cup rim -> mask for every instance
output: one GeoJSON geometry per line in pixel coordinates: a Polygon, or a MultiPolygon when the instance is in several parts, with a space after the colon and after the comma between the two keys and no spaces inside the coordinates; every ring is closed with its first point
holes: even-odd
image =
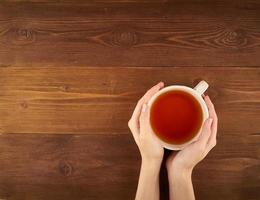
{"type": "Polygon", "coordinates": [[[203,117],[201,126],[199,130],[194,137],[190,140],[182,144],[171,144],[164,141],[159,138],[154,132],[152,126],[151,128],[150,117],[149,120],[149,125],[151,129],[153,134],[158,142],[165,148],[171,150],[180,150],[198,139],[201,133],[202,127],[204,122],[209,116],[208,109],[206,104],[200,93],[194,89],[190,87],[182,85],[173,85],[165,87],[152,96],[150,100],[149,100],[147,104],[150,112],[152,105],[157,98],[158,97],[162,94],[168,92],[168,91],[179,90],[186,92],[190,94],[197,100],[200,105],[202,109],[203,117]]]}

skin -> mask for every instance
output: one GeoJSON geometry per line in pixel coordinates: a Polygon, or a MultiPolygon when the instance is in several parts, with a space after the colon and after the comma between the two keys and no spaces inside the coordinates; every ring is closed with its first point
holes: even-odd
{"type": "Polygon", "coordinates": [[[209,112],[209,118],[205,122],[199,139],[195,142],[189,145],[182,150],[177,153],[173,152],[169,157],[166,163],[168,174],[169,185],[170,191],[170,200],[191,200],[195,199],[191,176],[193,169],[200,161],[204,159],[211,149],[216,145],[216,141],[218,120],[216,112],[213,104],[207,95],[204,99],[207,105],[209,112]]]}
{"type": "MultiPolygon", "coordinates": [[[[128,125],[132,133],[141,155],[142,161],[136,196],[135,200],[159,200],[159,173],[164,153],[164,150],[160,143],[157,142],[149,125],[149,110],[147,104],[151,97],[164,87],[164,83],[160,82],[145,93],[145,95],[139,100],[129,121],[128,125]]],[[[167,159],[166,165],[168,173],[170,197],[171,200],[191,200],[195,199],[191,176],[193,168],[201,161],[216,144],[217,126],[218,121],[214,106],[207,95],[204,99],[207,105],[209,112],[209,117],[203,125],[202,131],[199,139],[178,152],[173,152],[167,159]]]]}
{"type": "Polygon", "coordinates": [[[148,124],[149,118],[149,112],[147,112],[147,103],[152,96],[162,88],[164,87],[164,83],[160,82],[145,93],[145,94],[138,102],[135,108],[131,118],[128,123],[128,125],[133,135],[135,141],[139,149],[141,155],[142,161],[137,191],[135,200],[159,200],[159,175],[162,159],[163,159],[164,151],[163,147],[156,141],[148,124]]]}

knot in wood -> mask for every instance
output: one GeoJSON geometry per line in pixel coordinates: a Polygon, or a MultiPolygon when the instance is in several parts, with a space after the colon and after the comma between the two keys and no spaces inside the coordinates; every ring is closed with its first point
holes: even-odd
{"type": "Polygon", "coordinates": [[[245,46],[247,44],[247,40],[246,35],[244,31],[240,29],[235,30],[227,31],[224,38],[223,39],[223,44],[224,42],[226,46],[234,47],[238,47],[245,46]]]}
{"type": "Polygon", "coordinates": [[[27,102],[25,101],[24,101],[20,103],[20,106],[23,108],[27,108],[28,106],[27,102]]]}
{"type": "Polygon", "coordinates": [[[19,41],[33,41],[34,39],[34,34],[33,30],[29,29],[17,29],[16,34],[17,38],[15,38],[19,41]]]}
{"type": "Polygon", "coordinates": [[[65,86],[61,86],[61,91],[66,92],[68,92],[70,88],[69,85],[63,85],[65,86]]]}
{"type": "Polygon", "coordinates": [[[73,171],[72,165],[66,161],[61,161],[59,164],[59,170],[62,175],[66,176],[70,176],[72,173],[72,169],[73,171]]]}
{"type": "Polygon", "coordinates": [[[137,33],[131,30],[121,30],[114,32],[113,39],[113,43],[117,46],[127,47],[131,47],[137,44],[138,40],[138,36],[137,33]]]}

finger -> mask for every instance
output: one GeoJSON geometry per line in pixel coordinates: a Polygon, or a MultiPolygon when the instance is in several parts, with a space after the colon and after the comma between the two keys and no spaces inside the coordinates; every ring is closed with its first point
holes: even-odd
{"type": "Polygon", "coordinates": [[[214,105],[210,99],[210,98],[207,94],[204,99],[209,111],[209,116],[214,119],[217,119],[217,116],[214,105]]]}
{"type": "Polygon", "coordinates": [[[147,132],[146,128],[149,122],[149,116],[148,107],[146,103],[144,103],[142,107],[142,111],[141,112],[139,121],[140,123],[140,134],[144,134],[142,133],[147,132]]]}
{"type": "Polygon", "coordinates": [[[202,129],[201,134],[199,138],[196,143],[200,144],[202,147],[206,147],[206,145],[208,141],[211,134],[211,127],[213,119],[212,118],[208,118],[204,123],[202,129]]]}
{"type": "Polygon", "coordinates": [[[208,107],[209,113],[210,116],[213,120],[211,128],[212,132],[207,145],[208,145],[209,150],[213,148],[216,144],[217,128],[218,124],[218,120],[216,112],[214,106],[209,97],[210,96],[206,96],[205,99],[205,101],[208,107]]]}
{"type": "Polygon", "coordinates": [[[206,96],[205,99],[205,101],[209,111],[209,115],[211,119],[212,117],[213,121],[211,129],[212,127],[212,134],[213,132],[212,137],[214,139],[216,139],[217,131],[218,122],[218,118],[216,113],[214,105],[210,99],[209,96],[206,96]]]}
{"type": "Polygon", "coordinates": [[[159,83],[151,88],[151,89],[147,91],[143,97],[139,100],[133,112],[131,119],[133,122],[134,124],[132,125],[136,127],[133,128],[139,130],[139,119],[141,111],[141,108],[144,103],[148,102],[151,97],[152,96],[157,92],[164,86],[163,82],[161,82],[159,83]]]}
{"type": "Polygon", "coordinates": [[[144,96],[142,97],[143,101],[143,103],[147,103],[151,98],[153,95],[157,93],[160,89],[164,87],[164,83],[163,82],[159,82],[158,84],[154,86],[146,92],[144,96]]]}
{"type": "Polygon", "coordinates": [[[141,108],[143,104],[144,103],[148,102],[149,99],[164,86],[163,82],[162,82],[158,83],[158,84],[154,86],[146,92],[144,96],[139,100],[134,110],[132,117],[135,118],[137,117],[138,114],[138,118],[139,120],[139,116],[140,114],[141,108]]]}
{"type": "MultiPolygon", "coordinates": [[[[206,149],[205,154],[208,154],[210,150],[214,148],[216,145],[217,144],[216,137],[217,132],[215,132],[211,131],[211,134],[208,141],[206,145],[206,149]]],[[[216,123],[218,122],[214,122],[214,120],[213,118],[212,127],[214,123],[216,123]]]]}
{"type": "Polygon", "coordinates": [[[146,99],[144,98],[148,98],[150,95],[155,93],[161,89],[164,85],[161,81],[160,83],[159,83],[151,88],[151,89],[147,91],[145,95],[139,100],[135,108],[131,118],[128,123],[128,125],[131,131],[135,141],[138,145],[139,141],[139,119],[141,111],[141,107],[146,99]]]}

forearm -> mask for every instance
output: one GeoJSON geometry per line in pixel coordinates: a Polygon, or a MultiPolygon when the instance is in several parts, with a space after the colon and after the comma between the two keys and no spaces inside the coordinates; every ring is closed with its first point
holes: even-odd
{"type": "Polygon", "coordinates": [[[168,172],[169,184],[169,188],[170,200],[195,200],[194,192],[191,178],[192,170],[186,171],[178,170],[174,170],[170,172],[168,172]]]}
{"type": "Polygon", "coordinates": [[[139,179],[137,191],[135,200],[159,200],[159,193],[160,195],[159,186],[159,179],[160,167],[161,163],[151,163],[144,161],[142,161],[142,162],[139,179]]]}

